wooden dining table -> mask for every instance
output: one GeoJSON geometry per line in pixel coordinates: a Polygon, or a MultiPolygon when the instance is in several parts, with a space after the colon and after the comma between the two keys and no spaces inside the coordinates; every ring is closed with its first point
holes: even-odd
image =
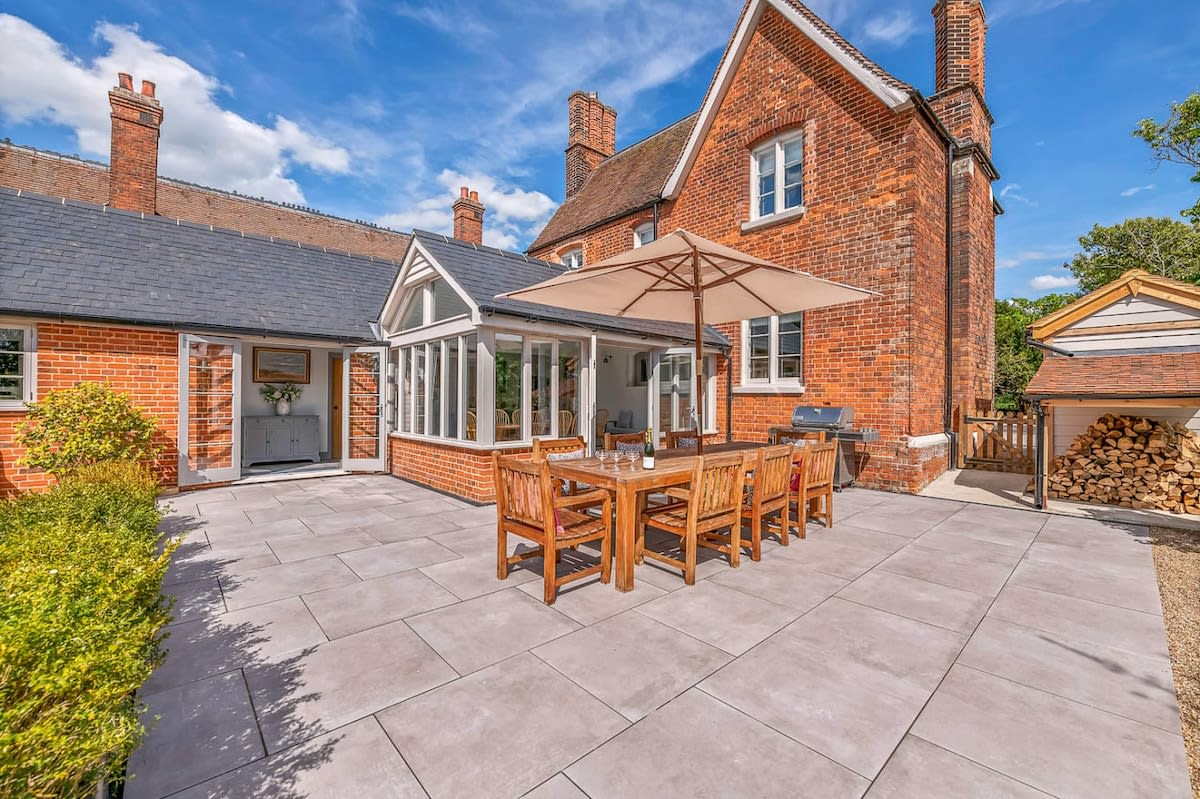
{"type": "MultiPolygon", "coordinates": [[[[616,495],[616,533],[614,559],[616,589],[623,592],[634,590],[635,537],[639,516],[644,507],[646,494],[690,483],[697,458],[696,450],[692,448],[657,450],[655,469],[643,469],[640,458],[634,464],[602,465],[596,457],[551,462],[551,476],[611,491],[616,495]]],[[[743,451],[748,459],[756,456],[756,451],[767,444],[740,441],[705,445],[704,452],[710,454],[743,451]]]]}

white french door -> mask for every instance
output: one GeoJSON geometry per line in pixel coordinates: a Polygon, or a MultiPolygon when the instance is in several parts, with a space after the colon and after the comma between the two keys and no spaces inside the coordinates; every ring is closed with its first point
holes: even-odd
{"type": "Polygon", "coordinates": [[[238,480],[241,475],[241,392],[242,376],[241,343],[232,339],[184,334],[180,338],[180,353],[179,480],[182,486],[238,480]]]}
{"type": "Polygon", "coordinates": [[[385,471],[387,467],[386,427],[384,423],[386,406],[386,347],[355,347],[345,349],[343,360],[342,464],[344,469],[355,471],[385,471]]]}

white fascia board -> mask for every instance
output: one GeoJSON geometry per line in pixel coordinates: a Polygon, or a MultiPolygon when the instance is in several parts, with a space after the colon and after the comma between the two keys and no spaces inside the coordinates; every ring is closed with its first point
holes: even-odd
{"type": "Polygon", "coordinates": [[[676,197],[699,152],[700,144],[708,132],[744,54],[765,6],[769,5],[794,25],[867,88],[891,110],[899,111],[913,100],[909,94],[890,87],[851,57],[806,18],[782,0],[753,0],[735,34],[728,56],[722,63],[710,92],[706,98],[698,120],[690,135],[680,159],[663,188],[663,198],[672,199],[676,197]]]}

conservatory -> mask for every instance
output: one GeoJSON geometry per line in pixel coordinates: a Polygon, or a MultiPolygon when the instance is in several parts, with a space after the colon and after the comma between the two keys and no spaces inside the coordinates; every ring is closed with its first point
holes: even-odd
{"type": "Polygon", "coordinates": [[[389,345],[387,414],[391,468],[396,475],[481,501],[490,498],[490,454],[493,450],[518,451],[530,449],[533,437],[581,436],[592,446],[607,432],[639,432],[649,428],[657,437],[670,430],[695,429],[696,390],[707,390],[705,430],[715,434],[717,360],[727,343],[719,333],[707,330],[703,379],[695,381],[695,356],[687,326],[646,320],[620,319],[495,298],[497,294],[536,283],[561,271],[563,266],[417,231],[382,315],[383,333],[389,345]]]}

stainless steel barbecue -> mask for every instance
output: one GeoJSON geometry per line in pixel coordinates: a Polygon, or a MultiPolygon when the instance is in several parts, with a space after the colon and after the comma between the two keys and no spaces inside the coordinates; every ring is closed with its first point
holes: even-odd
{"type": "Polygon", "coordinates": [[[878,431],[871,429],[855,429],[854,424],[854,408],[842,406],[797,406],[793,411],[790,427],[777,427],[772,432],[785,437],[788,432],[825,432],[829,438],[836,440],[839,446],[834,479],[836,487],[843,488],[853,484],[856,478],[858,461],[855,444],[877,441],[880,437],[878,431]]]}

